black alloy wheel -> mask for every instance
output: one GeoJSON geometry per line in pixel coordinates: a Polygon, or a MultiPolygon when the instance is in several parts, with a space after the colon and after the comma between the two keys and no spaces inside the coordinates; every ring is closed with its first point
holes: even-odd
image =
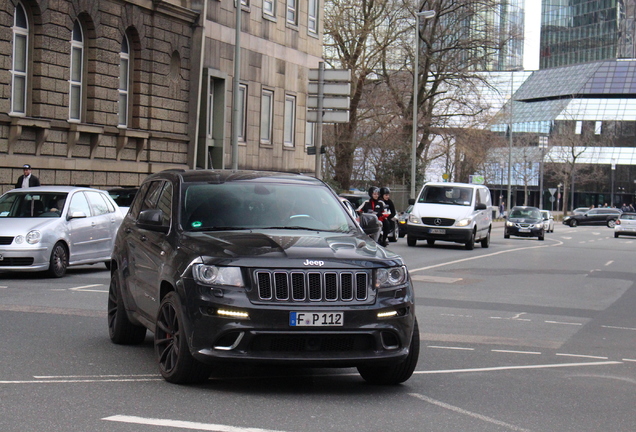
{"type": "Polygon", "coordinates": [[[117,279],[117,275],[114,271],[111,275],[111,281],[109,289],[108,302],[108,308],[107,312],[109,336],[113,343],[125,345],[133,345],[140,344],[145,340],[146,330],[144,326],[133,324],[129,319],[126,313],[120,286],[117,279]]]}
{"type": "Polygon", "coordinates": [[[48,273],[51,277],[60,278],[64,276],[68,267],[69,260],[68,251],[66,247],[62,242],[57,242],[54,246],[51,253],[50,262],[49,266],[48,273]]]}
{"type": "Polygon", "coordinates": [[[167,294],[162,301],[157,318],[154,338],[155,352],[161,374],[166,381],[177,384],[200,383],[206,381],[212,371],[209,366],[198,361],[191,355],[184,330],[184,317],[182,304],[177,293],[173,291],[167,294]]]}
{"type": "Polygon", "coordinates": [[[616,224],[616,219],[609,219],[607,222],[607,227],[612,228],[614,228],[616,224]]]}
{"type": "Polygon", "coordinates": [[[571,221],[570,219],[570,227],[577,227],[578,223],[576,219],[572,219],[571,221]]]}

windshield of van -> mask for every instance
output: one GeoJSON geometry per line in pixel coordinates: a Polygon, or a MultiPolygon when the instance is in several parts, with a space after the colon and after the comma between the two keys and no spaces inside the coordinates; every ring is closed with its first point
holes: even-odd
{"type": "Polygon", "coordinates": [[[468,206],[472,205],[472,195],[473,189],[466,187],[442,186],[426,186],[418,198],[418,203],[446,204],[468,206]]]}

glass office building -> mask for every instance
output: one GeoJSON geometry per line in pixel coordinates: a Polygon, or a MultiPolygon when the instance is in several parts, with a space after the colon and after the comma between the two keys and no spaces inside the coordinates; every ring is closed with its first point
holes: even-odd
{"type": "Polygon", "coordinates": [[[541,39],[541,56],[540,65],[541,69],[584,63],[602,60],[622,58],[634,58],[634,0],[543,0],[541,39]]]}

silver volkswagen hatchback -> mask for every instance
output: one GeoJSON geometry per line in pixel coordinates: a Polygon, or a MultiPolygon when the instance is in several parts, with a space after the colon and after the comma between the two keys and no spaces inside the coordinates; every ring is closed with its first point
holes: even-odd
{"type": "Polygon", "coordinates": [[[122,216],[119,209],[107,192],[90,188],[63,186],[43,186],[38,187],[10,190],[0,197],[0,271],[47,271],[51,277],[63,277],[68,266],[103,262],[109,265],[115,237],[122,220],[122,216]]]}

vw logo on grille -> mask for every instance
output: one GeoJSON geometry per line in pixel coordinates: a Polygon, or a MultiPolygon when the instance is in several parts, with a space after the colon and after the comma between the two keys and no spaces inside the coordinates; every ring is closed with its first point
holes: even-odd
{"type": "Polygon", "coordinates": [[[440,225],[442,224],[442,220],[440,218],[436,218],[434,221],[434,224],[439,226],[440,225]]]}

